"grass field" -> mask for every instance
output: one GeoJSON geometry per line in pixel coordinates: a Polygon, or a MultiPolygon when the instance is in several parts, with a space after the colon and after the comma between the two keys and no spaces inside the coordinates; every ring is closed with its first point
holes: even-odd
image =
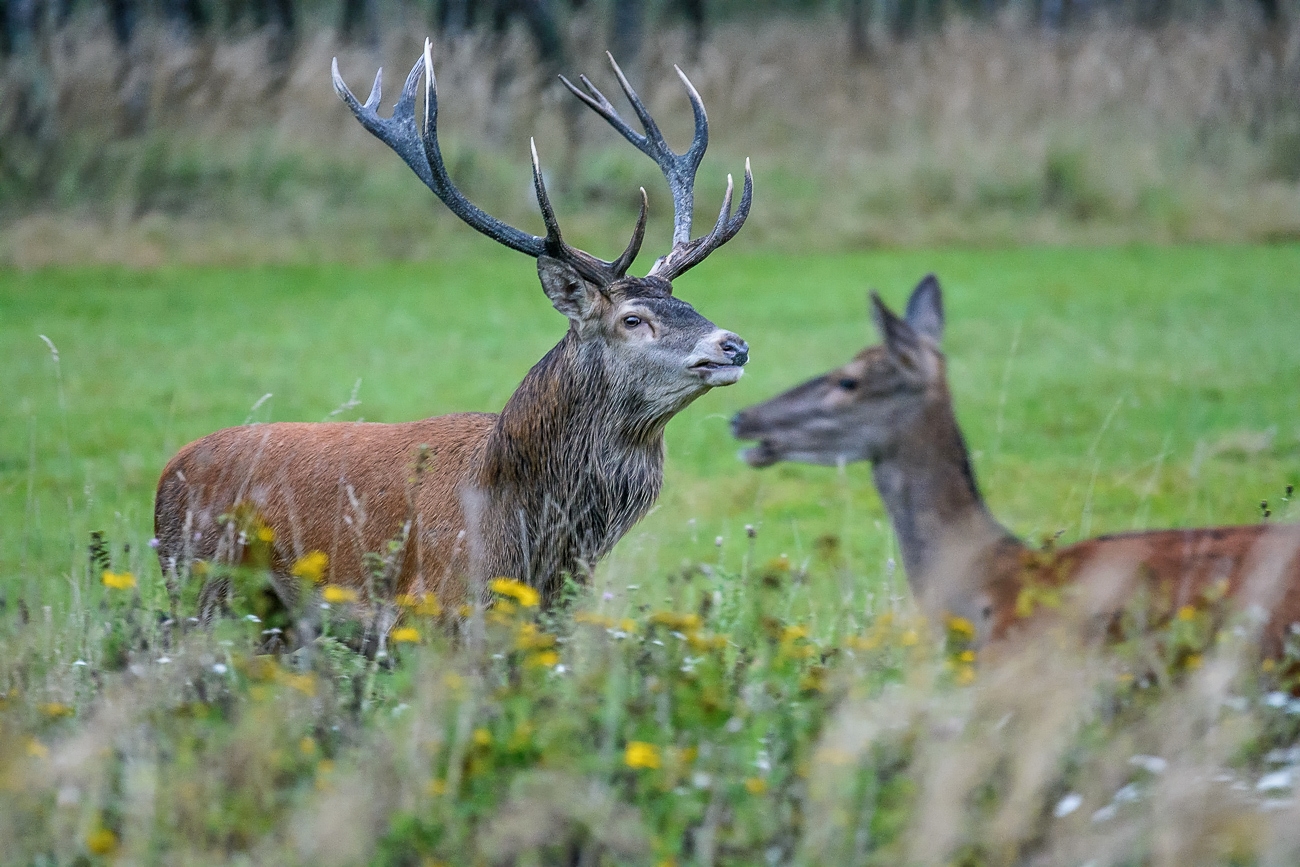
{"type": "MultiPolygon", "coordinates": [[[[917,278],[933,269],[945,285],[949,324],[946,342],[955,394],[982,483],[998,515],[1025,536],[1254,521],[1261,503],[1300,481],[1300,423],[1295,414],[1300,368],[1298,246],[976,252],[946,251],[807,257],[726,256],[681,280],[677,291],[717,323],[742,333],[753,346],[753,361],[742,383],[704,397],[670,425],[668,473],[660,508],[621,545],[607,570],[657,573],[687,560],[740,557],[744,524],[758,526],[761,552],[808,559],[819,536],[839,535],[853,574],[873,581],[889,552],[888,533],[865,466],[834,469],[784,466],[757,473],[741,464],[726,422],[735,411],[844,360],[873,337],[866,313],[865,290],[875,288],[900,305],[917,278]]],[[[499,410],[528,367],[563,333],[564,321],[548,305],[526,260],[509,254],[419,265],[269,269],[57,270],[0,274],[0,353],[9,383],[7,420],[0,437],[0,587],[40,598],[80,561],[90,529],[138,544],[150,538],[152,489],[163,464],[181,445],[212,430],[249,421],[320,420],[347,403],[358,380],[357,405],[335,416],[392,422],[458,410],[499,410]],[[57,365],[40,334],[59,348],[57,365]]]]}
{"type": "MultiPolygon", "coordinates": [[[[149,547],[152,490],[162,464],[183,443],[220,427],[252,421],[337,418],[393,421],[458,410],[495,410],[563,329],[524,257],[493,253],[416,265],[247,269],[57,270],[0,273],[0,353],[9,389],[0,460],[0,863],[79,863],[118,856],[131,863],[636,863],[1285,864],[1298,850],[1294,800],[1258,801],[1271,770],[1300,762],[1273,756],[1300,734],[1287,694],[1240,667],[1231,642],[1203,667],[1186,660],[1150,677],[1130,655],[1097,663],[1055,647],[975,676],[961,645],[913,625],[886,524],[865,466],[745,468],[727,431],[730,414],[845,359],[870,339],[865,290],[900,305],[917,279],[934,270],[946,289],[950,376],[978,475],[996,513],[1025,538],[1259,520],[1261,501],[1294,518],[1282,491],[1300,483],[1300,246],[887,252],[807,257],[722,253],[677,283],[677,293],[752,344],[751,367],[739,385],[708,394],[670,424],[667,478],[659,507],[614,550],[574,618],[557,620],[502,606],[488,621],[482,659],[428,631],[391,671],[335,646],[274,662],[252,655],[247,621],[176,633],[149,547]],[[107,590],[86,559],[91,531],[104,531],[115,569],[132,572],[135,591],[107,590]]],[[[1160,647],[1192,646],[1176,631],[1160,647]]]]}

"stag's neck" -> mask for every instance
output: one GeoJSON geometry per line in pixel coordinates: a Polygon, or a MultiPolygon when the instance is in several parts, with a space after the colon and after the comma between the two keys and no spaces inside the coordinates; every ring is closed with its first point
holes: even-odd
{"type": "Polygon", "coordinates": [[[511,461],[521,453],[533,460],[561,468],[577,466],[583,454],[624,454],[635,450],[661,450],[668,416],[656,417],[649,413],[646,401],[608,374],[611,367],[600,345],[584,342],[571,331],[529,371],[500,414],[494,434],[496,456],[511,461]],[[582,453],[571,451],[574,445],[584,445],[582,453]]]}
{"type": "Polygon", "coordinates": [[[565,573],[580,579],[653,504],[662,484],[664,455],[663,432],[669,416],[655,417],[647,412],[647,404],[627,386],[613,380],[599,347],[583,343],[571,332],[529,371],[502,411],[481,453],[479,485],[490,496],[489,516],[503,545],[489,568],[527,581],[549,595],[558,589],[565,573]]]}
{"type": "Polygon", "coordinates": [[[912,594],[923,601],[935,597],[940,582],[952,583],[979,576],[958,574],[970,571],[994,545],[1014,538],[990,513],[981,495],[970,464],[969,455],[949,400],[937,401],[923,412],[911,434],[901,438],[899,449],[873,463],[873,478],[892,523],[912,594]]]}

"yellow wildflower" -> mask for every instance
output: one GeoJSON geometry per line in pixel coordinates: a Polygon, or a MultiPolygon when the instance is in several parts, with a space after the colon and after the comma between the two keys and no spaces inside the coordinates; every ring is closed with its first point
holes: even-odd
{"type": "Polygon", "coordinates": [[[534,623],[522,623],[519,628],[515,644],[517,650],[540,650],[553,647],[555,643],[555,636],[540,631],[534,623]]]}
{"type": "Polygon", "coordinates": [[[850,650],[871,651],[879,648],[882,642],[881,638],[878,634],[874,633],[863,636],[854,636],[847,639],[846,645],[850,650]]]}
{"type": "Polygon", "coordinates": [[[824,667],[816,666],[803,675],[800,680],[799,687],[801,691],[810,692],[814,691],[818,692],[822,691],[824,687],[825,671],[824,667]]]}
{"type": "Polygon", "coordinates": [[[1015,613],[1017,618],[1024,619],[1028,618],[1033,614],[1034,606],[1034,597],[1029,588],[1024,588],[1018,593],[1015,605],[1015,613]]]}
{"type": "Polygon", "coordinates": [[[86,840],[87,849],[93,854],[102,856],[112,854],[118,848],[118,838],[113,831],[101,827],[88,834],[86,840]]]}
{"type": "Polygon", "coordinates": [[[1201,667],[1203,661],[1201,654],[1190,654],[1185,661],[1185,668],[1188,670],[1195,670],[1201,667]]]}
{"type": "Polygon", "coordinates": [[[749,794],[757,796],[765,793],[767,789],[767,785],[764,779],[757,777],[749,777],[744,782],[744,787],[749,794]]]}
{"type": "Polygon", "coordinates": [[[416,595],[407,593],[398,595],[395,600],[399,606],[409,610],[414,614],[418,616],[436,617],[442,613],[441,605],[433,594],[427,593],[416,595]]]}
{"type": "Polygon", "coordinates": [[[974,626],[971,621],[963,617],[957,616],[949,616],[946,621],[947,628],[953,637],[966,640],[971,640],[975,637],[976,631],[974,626]]]}
{"type": "Polygon", "coordinates": [[[764,564],[762,572],[768,573],[764,576],[774,578],[780,574],[789,572],[791,568],[789,557],[785,553],[770,559],[764,564]]]}
{"type": "Polygon", "coordinates": [[[41,712],[52,718],[57,718],[71,716],[74,714],[74,710],[68,705],[57,702],[51,702],[40,705],[41,712]]]}
{"type": "Polygon", "coordinates": [[[659,767],[661,762],[659,749],[654,745],[646,742],[632,741],[627,744],[624,757],[625,766],[636,769],[655,769],[659,767]]]}
{"type": "Polygon", "coordinates": [[[606,628],[610,628],[614,626],[614,622],[611,618],[595,613],[583,611],[579,611],[573,616],[576,623],[588,624],[606,628]]]}
{"type": "Polygon", "coordinates": [[[490,731],[484,727],[480,727],[475,729],[472,736],[474,743],[480,746],[487,746],[491,743],[492,737],[490,731]]]}
{"type": "Polygon", "coordinates": [[[259,522],[255,529],[255,537],[257,541],[268,544],[274,541],[275,537],[275,532],[269,525],[259,522]]]}
{"type": "Polygon", "coordinates": [[[299,674],[283,670],[278,676],[279,681],[285,685],[309,697],[313,697],[316,693],[317,686],[315,677],[311,672],[299,674]]]}
{"type": "Polygon", "coordinates": [[[448,790],[448,786],[446,781],[442,779],[432,779],[427,787],[428,794],[435,797],[444,795],[448,790]]]}
{"type": "Polygon", "coordinates": [[[552,667],[558,664],[560,658],[558,653],[553,650],[546,650],[532,654],[526,660],[527,665],[533,667],[552,667]]]}
{"type": "Polygon", "coordinates": [[[975,670],[973,666],[968,665],[964,665],[958,668],[955,677],[956,683],[961,686],[965,686],[971,684],[975,679],[975,670]]]}
{"type": "Polygon", "coordinates": [[[699,629],[702,622],[697,614],[683,614],[667,611],[660,611],[651,615],[650,622],[665,626],[673,630],[686,633],[699,629]]]}
{"type": "Polygon", "coordinates": [[[321,583],[324,579],[329,562],[328,554],[318,550],[312,550],[296,560],[291,568],[291,575],[314,584],[321,583]]]}
{"type": "Polygon", "coordinates": [[[334,584],[329,584],[324,589],[322,596],[325,601],[332,604],[339,604],[353,602],[358,598],[357,593],[354,589],[334,584]]]}
{"type": "Polygon", "coordinates": [[[629,634],[633,634],[636,632],[637,624],[632,618],[625,618],[619,621],[618,627],[621,631],[629,634]]]}
{"type": "Polygon", "coordinates": [[[919,633],[914,629],[907,629],[902,635],[899,642],[905,647],[909,647],[918,644],[919,640],[919,633]]]}
{"type": "Polygon", "coordinates": [[[314,755],[317,749],[317,745],[314,739],[307,735],[299,740],[299,751],[305,756],[309,756],[314,755]]]}
{"type": "Polygon", "coordinates": [[[976,651],[967,649],[958,655],[958,661],[969,664],[974,662],[976,658],[976,651]]]}
{"type": "Polygon", "coordinates": [[[418,630],[412,627],[402,627],[392,631],[389,638],[395,643],[418,643],[420,640],[420,634],[418,630]]]}
{"type": "Polygon", "coordinates": [[[1190,621],[1195,619],[1197,613],[1195,607],[1189,605],[1185,605],[1180,607],[1177,613],[1177,619],[1181,621],[1190,621]]]}
{"type": "Polygon", "coordinates": [[[34,738],[29,738],[26,743],[26,751],[28,755],[34,758],[46,758],[49,754],[49,748],[34,738]]]}
{"type": "Polygon", "coordinates": [[[1266,673],[1271,672],[1275,669],[1276,665],[1275,661],[1271,659],[1265,659],[1261,665],[1261,670],[1266,673]]]}
{"type": "Polygon", "coordinates": [[[727,646],[728,640],[727,635],[702,635],[694,632],[687,635],[687,642],[691,649],[698,652],[701,651],[722,650],[727,646]]]}
{"type": "Polygon", "coordinates": [[[133,575],[129,572],[116,573],[109,570],[104,570],[102,577],[102,583],[110,589],[125,590],[136,587],[136,581],[133,575]]]}
{"type": "Polygon", "coordinates": [[[798,625],[789,625],[784,628],[782,635],[782,640],[792,642],[808,636],[808,632],[805,627],[798,625]]]}
{"type": "Polygon", "coordinates": [[[493,578],[489,585],[490,589],[498,595],[512,598],[517,601],[519,605],[526,608],[535,607],[540,603],[540,595],[537,590],[515,579],[504,577],[493,578]]]}

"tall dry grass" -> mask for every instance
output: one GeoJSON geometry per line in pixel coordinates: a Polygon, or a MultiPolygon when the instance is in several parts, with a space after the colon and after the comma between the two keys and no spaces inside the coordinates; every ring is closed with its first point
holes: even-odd
{"type": "MultiPolygon", "coordinates": [[[[1039,32],[1009,17],[991,26],[955,19],[939,34],[879,49],[871,64],[853,65],[838,19],[778,20],[721,25],[695,55],[685,30],[651,34],[631,74],[673,141],[689,137],[689,112],[670,66],[682,62],[709,106],[713,149],[701,172],[701,220],[709,219],[726,172],[738,173],[745,155],[754,158],[757,204],[742,242],[757,247],[839,249],[881,244],[1028,243],[1283,239],[1300,234],[1300,29],[1265,31],[1236,3],[1208,22],[1176,22],[1156,31],[1102,22],[1063,33],[1039,32]]],[[[0,81],[0,260],[22,265],[80,261],[244,261],[432,256],[464,241],[464,235],[393,154],[362,131],[329,89],[329,60],[339,50],[323,30],[306,37],[287,67],[270,67],[263,38],[184,44],[162,31],[145,33],[129,56],[120,54],[89,20],[58,35],[34,60],[11,60],[0,81]]],[[[456,180],[491,212],[537,230],[528,184],[527,137],[535,134],[570,234],[598,248],[621,246],[642,184],[650,190],[658,228],[667,226],[667,197],[654,167],[544,77],[521,33],[499,39],[473,35],[435,47],[449,164],[456,180]]],[[[395,88],[419,53],[424,28],[414,23],[390,36],[378,51],[342,51],[339,64],[355,90],[364,90],[381,64],[395,88]]],[[[570,77],[584,71],[609,90],[617,89],[603,61],[602,31],[581,19],[572,23],[570,77]]]]}
{"type": "MultiPolygon", "coordinates": [[[[336,639],[347,619],[327,611],[321,636],[289,655],[260,656],[263,623],[249,623],[246,597],[211,631],[162,615],[171,588],[144,574],[133,588],[110,587],[78,601],[68,622],[0,611],[0,851],[16,863],[79,863],[93,855],[166,863],[801,864],[1188,866],[1193,865],[1293,865],[1299,856],[1300,702],[1291,695],[1297,654],[1261,671],[1254,639],[1262,618],[1240,613],[1217,635],[1203,627],[1224,612],[1198,605],[1107,648],[1079,641],[1080,630],[1058,617],[973,661],[969,624],[923,624],[895,599],[820,632],[787,614],[800,577],[787,561],[773,561],[738,575],[700,567],[670,583],[664,610],[651,610],[611,581],[550,615],[502,596],[468,626],[476,639],[448,642],[442,616],[409,612],[399,661],[365,660],[336,639]]],[[[239,575],[250,591],[265,577],[239,575]]]]}

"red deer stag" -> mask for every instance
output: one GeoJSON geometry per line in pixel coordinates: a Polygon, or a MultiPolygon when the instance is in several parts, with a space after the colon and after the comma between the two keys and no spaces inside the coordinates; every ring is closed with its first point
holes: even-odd
{"type": "Polygon", "coordinates": [[[569,322],[565,336],[529,371],[500,414],[462,413],[403,423],[270,423],[224,429],[185,446],[163,471],[156,496],[155,527],[164,571],[193,560],[239,562],[248,552],[234,515],[254,513],[274,533],[270,563],[279,595],[288,602],[297,593],[288,577],[295,559],[315,550],[327,554],[329,582],[366,587],[366,552],[388,553],[395,593],[435,592],[452,605],[481,595],[486,579],[504,575],[526,582],[550,601],[568,574],[581,581],[624,533],[652,507],[662,484],[665,424],[709,389],[738,382],[749,354],[745,340],[702,317],[691,305],[673,296],[671,282],[736,235],[748,215],[753,190],[748,161],[741,199],[733,214],[730,176],[719,219],[707,235],[691,239],[694,176],[708,142],[708,124],[701,98],[680,70],[694,113],[695,139],[685,154],[674,153],[616,64],[613,69],[646,134],[635,133],[585,77],[586,94],[564,82],[662,169],[677,209],[672,247],[642,278],[626,275],[644,237],[646,194],[630,243],[619,257],[607,263],[563,241],[533,147],[533,181],[547,235],[537,238],[493,218],[466,199],[448,177],[437,139],[437,95],[429,44],[407,79],[391,119],[380,119],[381,74],[364,105],[352,95],[334,65],[333,86],[365,128],[394,150],[455,215],[490,238],[536,259],[543,291],[569,322]],[[418,128],[415,107],[420,75],[425,79],[425,122],[418,128]]]}
{"type": "Polygon", "coordinates": [[[978,642],[1006,637],[1033,594],[1021,595],[1033,586],[1071,584],[1091,590],[1084,610],[1110,624],[1143,582],[1170,609],[1215,598],[1221,592],[1271,612],[1264,633],[1265,652],[1279,654],[1288,626],[1300,620],[1300,525],[1260,525],[1123,533],[1086,540],[1055,551],[1036,551],[1018,540],[991,515],[977,487],[964,440],[955,418],[940,341],[944,324],[941,289],[933,274],[918,284],[901,319],[872,294],[873,317],[884,342],[861,351],[848,363],[735,415],[732,425],[736,438],[759,441],[743,455],[753,467],[765,467],[784,460],[829,465],[870,460],[874,481],[892,523],[911,590],[926,612],[963,616],[976,626],[978,642]]]}

